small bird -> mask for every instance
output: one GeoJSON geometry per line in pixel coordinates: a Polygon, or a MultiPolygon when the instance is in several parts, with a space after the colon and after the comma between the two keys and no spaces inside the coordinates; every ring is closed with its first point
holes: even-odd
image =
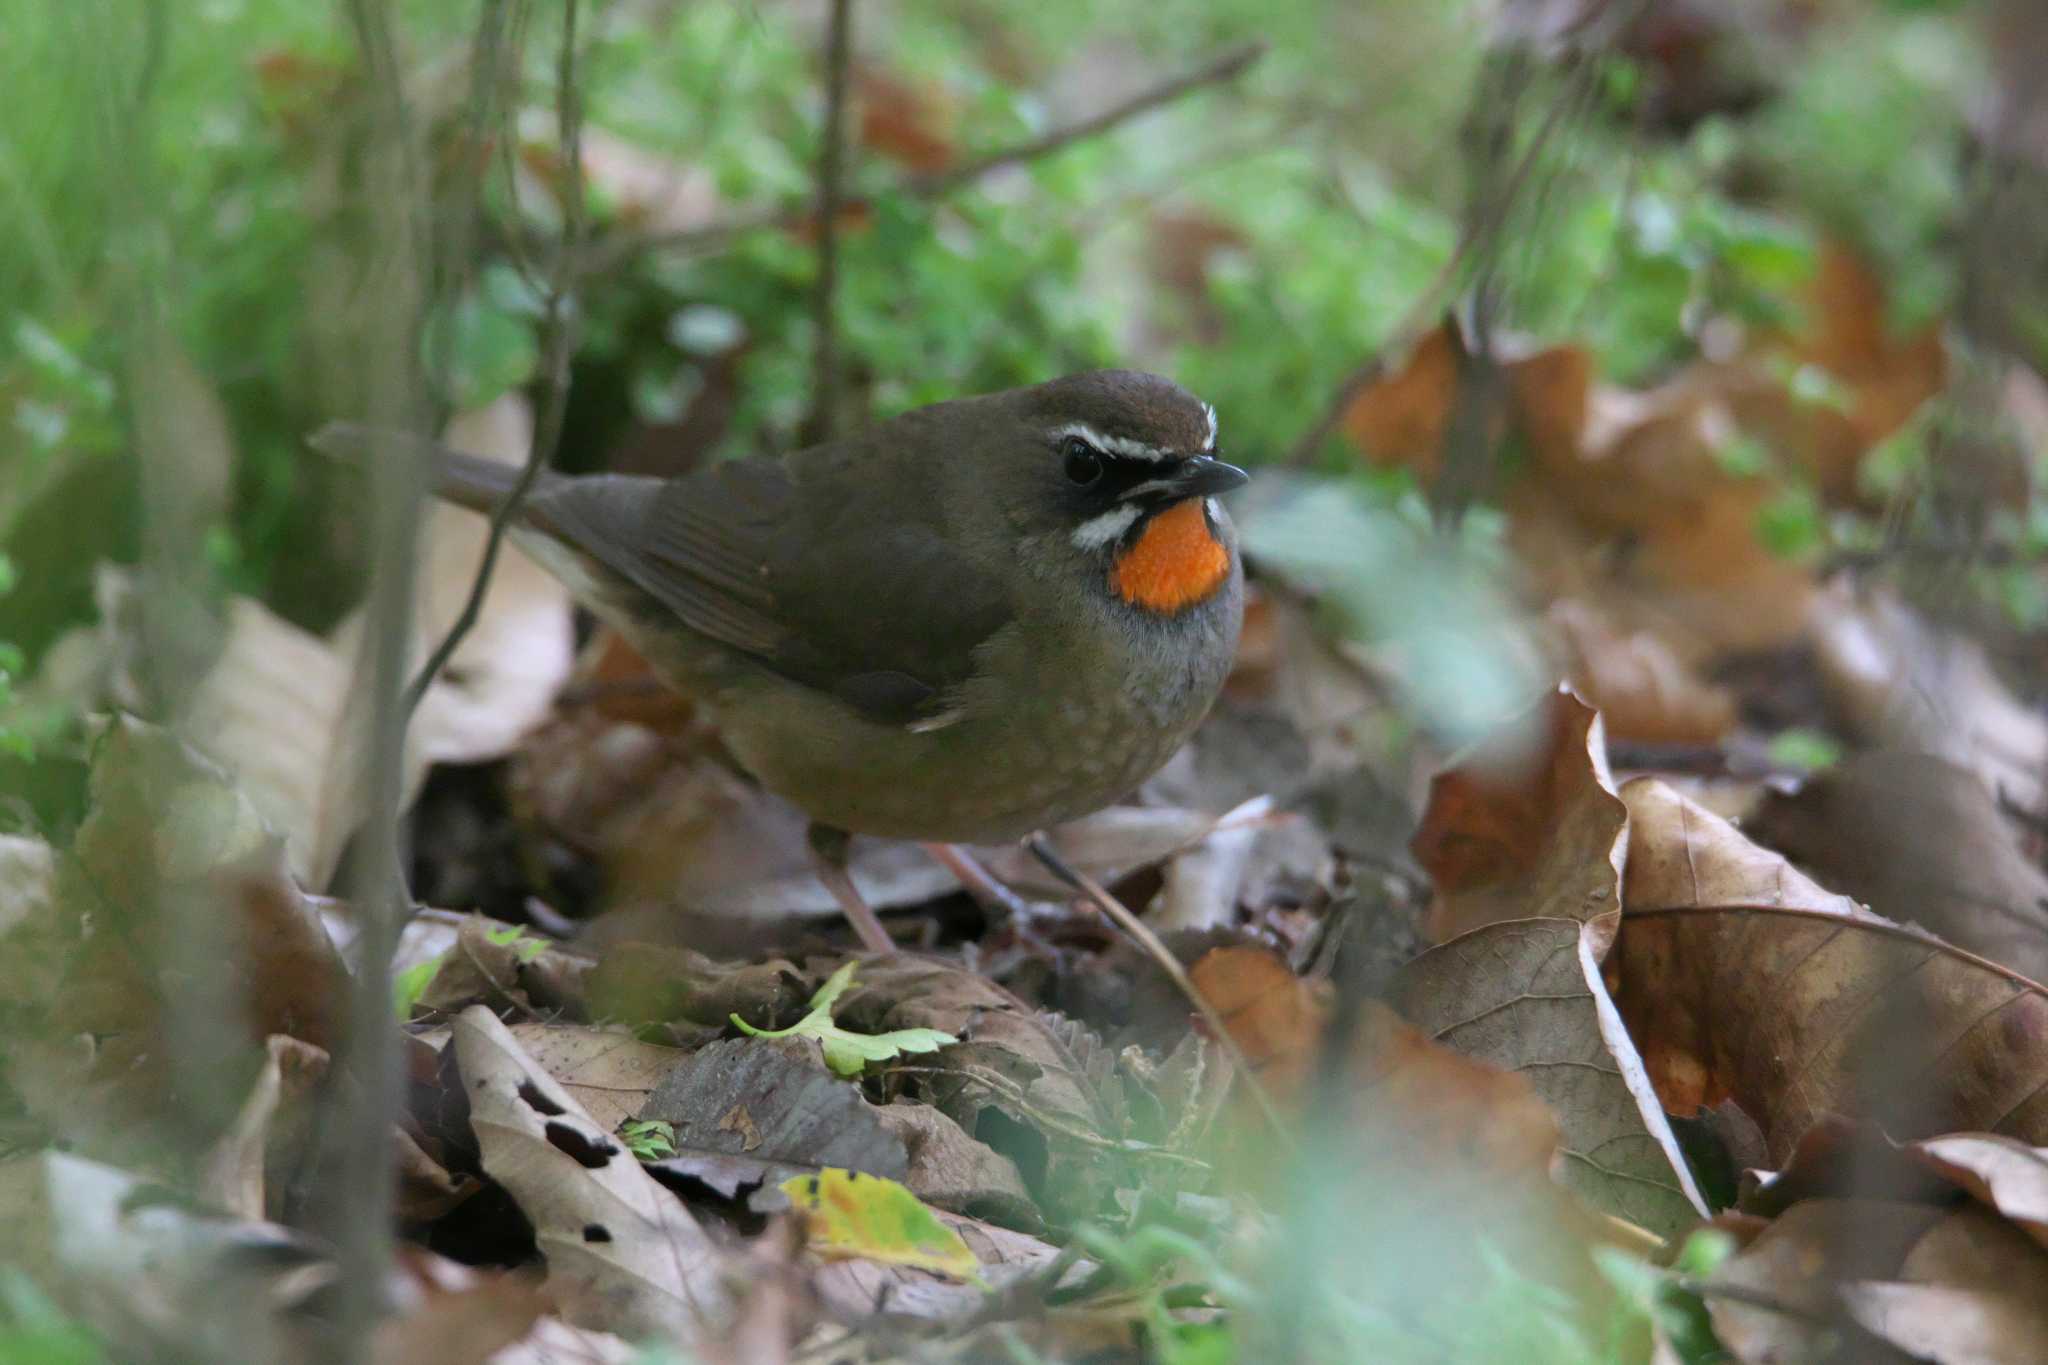
{"type": "MultiPolygon", "coordinates": [[[[1242,571],[1233,526],[1215,496],[1246,482],[1245,472],[1218,459],[1215,411],[1169,379],[1110,369],[913,410],[849,437],[782,456],[719,463],[677,478],[542,475],[518,510],[511,536],[641,652],[664,680],[708,706],[739,763],[809,817],[821,874],[871,949],[891,943],[844,874],[845,836],[855,832],[939,844],[1004,842],[1098,809],[1127,794],[1164,763],[1206,714],[1233,659],[1242,610],[1242,571]]],[[[439,451],[436,491],[451,502],[489,513],[508,495],[516,470],[474,457],[439,451]]]]}

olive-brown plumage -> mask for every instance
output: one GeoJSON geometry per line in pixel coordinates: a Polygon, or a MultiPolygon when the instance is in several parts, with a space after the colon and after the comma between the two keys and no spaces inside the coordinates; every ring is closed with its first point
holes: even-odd
{"type": "MultiPolygon", "coordinates": [[[[989,842],[1016,837],[1115,801],[1157,769],[1200,721],[1225,677],[1238,635],[1243,587],[1233,528],[1213,497],[1245,477],[1216,458],[1214,412],[1168,379],[1104,370],[912,411],[850,438],[776,458],[728,462],[675,479],[543,476],[523,506],[514,536],[642,651],[666,678],[710,705],[733,752],[761,781],[820,824],[847,831],[931,841],[989,842]]],[[[513,478],[504,465],[444,455],[438,482],[443,497],[485,510],[498,504],[513,478]]]]}

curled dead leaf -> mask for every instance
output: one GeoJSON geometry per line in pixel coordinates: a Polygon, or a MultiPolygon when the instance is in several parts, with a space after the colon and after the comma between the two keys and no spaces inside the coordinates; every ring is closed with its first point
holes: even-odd
{"type": "Polygon", "coordinates": [[[1437,888],[1425,932],[1437,942],[1494,921],[1548,918],[1583,920],[1610,913],[1619,905],[1620,870],[1628,848],[1627,811],[1614,792],[1599,713],[1564,689],[1431,780],[1429,803],[1409,847],[1437,888]]]}

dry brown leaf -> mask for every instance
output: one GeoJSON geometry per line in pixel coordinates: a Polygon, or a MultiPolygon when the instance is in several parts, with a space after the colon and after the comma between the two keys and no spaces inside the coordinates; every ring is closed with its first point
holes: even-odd
{"type": "Polygon", "coordinates": [[[1796,1204],[1709,1276],[1705,1300],[1718,1339],[1747,1365],[1802,1365],[1806,1362],[1835,1361],[1882,1365],[1906,1359],[1866,1338],[1856,1340],[1840,1355],[1830,1349],[1832,1335],[1847,1328],[1840,1316],[1838,1294],[1844,1282],[1884,1278],[1894,1273],[1910,1248],[1941,1216],[1931,1207],[1863,1199],[1815,1199],[1796,1204]],[[1747,1302],[1736,1294],[1756,1296],[1747,1302]]]}
{"type": "Polygon", "coordinates": [[[946,169],[956,157],[958,104],[943,88],[930,81],[916,83],[870,65],[862,65],[855,74],[855,98],[859,116],[858,137],[860,144],[917,173],[934,173],[946,169]]]}
{"type": "MultiPolygon", "coordinates": [[[[365,692],[354,684],[354,659],[363,634],[359,612],[324,640],[284,620],[250,598],[230,598],[220,652],[207,663],[180,709],[181,730],[207,756],[226,768],[262,817],[285,841],[293,874],[310,889],[324,887],[360,818],[360,736],[365,692]]],[[[479,621],[422,703],[407,736],[405,785],[408,798],[433,762],[479,762],[505,754],[546,711],[569,666],[572,622],[567,590],[510,546],[501,557],[479,621]]],[[[484,520],[470,513],[440,508],[427,524],[420,639],[431,644],[454,618],[480,558],[484,520]]],[[[134,665],[142,604],[128,572],[103,567],[98,592],[103,622],[89,637],[99,662],[91,666],[74,659],[66,666],[101,680],[93,695],[71,699],[90,708],[130,700],[137,694],[134,665]]],[[[523,455],[532,418],[515,395],[450,423],[451,441],[497,459],[523,455]]]]}
{"type": "MultiPolygon", "coordinates": [[[[685,1157],[700,1152],[744,1156],[763,1168],[769,1163],[810,1168],[834,1166],[901,1181],[909,1168],[905,1145],[881,1123],[878,1110],[864,1099],[858,1085],[829,1073],[814,1040],[743,1037],[715,1042],[694,1052],[664,1080],[637,1116],[672,1123],[677,1150],[685,1157]]],[[[673,1168],[679,1159],[671,1158],[663,1164],[673,1168]]]]}
{"type": "Polygon", "coordinates": [[[1856,476],[1863,454],[1901,427],[1924,403],[1945,387],[1947,365],[1939,321],[1928,323],[1906,337],[1894,337],[1889,322],[1885,287],[1869,263],[1844,241],[1831,239],[1821,251],[1818,269],[1807,290],[1805,331],[1782,342],[1791,361],[1820,367],[1846,390],[1846,412],[1824,404],[1786,404],[1809,423],[1806,441],[1796,448],[1806,453],[1808,467],[1827,494],[1840,502],[1857,496],[1856,476]]]}
{"type": "MultiPolygon", "coordinates": [[[[582,172],[589,190],[608,206],[621,224],[656,233],[681,233],[704,227],[716,218],[721,205],[714,176],[707,168],[647,149],[605,129],[586,125],[580,133],[582,172]]],[[[553,145],[529,143],[522,148],[522,163],[557,195],[566,178],[553,145]]]]}
{"type": "Polygon", "coordinates": [[[645,1358],[645,1349],[613,1334],[575,1327],[554,1316],[542,1316],[522,1340],[498,1351],[488,1358],[487,1365],[629,1365],[645,1358]]]}
{"type": "Polygon", "coordinates": [[[2048,1256],[2035,1227],[1997,1211],[2040,1206],[2048,1184],[2041,1152],[2010,1140],[1963,1132],[1896,1147],[1875,1127],[1833,1118],[1817,1125],[1803,1137],[1788,1166],[1742,1194],[1746,1213],[1779,1219],[1709,1283],[1762,1299],[1745,1303],[1708,1291],[1717,1319],[1746,1359],[1893,1359],[1881,1347],[1843,1322],[1842,1317],[1921,1360],[2031,1362],[2048,1339],[2048,1256]],[[1827,1332],[1846,1329],[1848,1341],[1832,1354],[1817,1356],[1827,1332]],[[1958,1206],[1957,1186],[1978,1202],[1958,1206]]]}
{"type": "Polygon", "coordinates": [[[2041,1348],[2048,1335],[2048,1284],[2038,1274],[2008,1288],[1869,1281],[1844,1287],[1843,1296],[1852,1317],[1861,1327],[1918,1360],[1947,1365],[2030,1365],[2041,1358],[2041,1348]]]}
{"type": "Polygon", "coordinates": [[[203,1164],[197,1191],[204,1202],[243,1219],[260,1220],[270,1215],[265,1182],[266,1157],[272,1144],[272,1123],[281,1105],[303,1098],[326,1072],[330,1057],[325,1051],[284,1035],[273,1035],[266,1040],[266,1056],[242,1108],[229,1130],[216,1141],[203,1164]]]}
{"type": "Polygon", "coordinates": [[[470,1198],[482,1188],[482,1183],[471,1174],[454,1175],[402,1126],[393,1131],[396,1151],[397,1185],[395,1196],[396,1216],[403,1223],[431,1224],[470,1198]]]}
{"type": "MultiPolygon", "coordinates": [[[[423,757],[430,763],[475,763],[510,752],[545,715],[573,666],[573,619],[569,589],[512,543],[502,546],[479,616],[422,702],[413,719],[423,757]]],[[[488,519],[473,511],[436,502],[420,532],[425,553],[420,572],[417,659],[438,643],[466,605],[488,538],[488,519]]],[[[450,447],[507,464],[523,463],[535,438],[531,404],[514,392],[483,408],[456,414],[441,435],[450,447]]]]}
{"type": "Polygon", "coordinates": [[[1783,1160],[1809,1126],[1824,1114],[1883,1114],[1888,1130],[1900,1136],[1979,1128],[2037,1144],[2048,1139],[2048,991],[1993,964],[1904,928],[1836,913],[1746,905],[1699,905],[1627,912],[1609,967],[1619,978],[1616,1000],[1669,1112],[1688,1113],[1732,1097],[1763,1129],[1773,1160],[1783,1160]]]}
{"type": "Polygon", "coordinates": [[[1025,1232],[1042,1232],[1042,1221],[1014,1161],[968,1135],[956,1121],[930,1105],[901,1101],[875,1109],[876,1118],[903,1143],[908,1155],[908,1168],[900,1182],[921,1200],[936,1207],[1025,1232]]]}
{"type": "Polygon", "coordinates": [[[899,1066],[917,1065],[922,1095],[970,1134],[1017,1161],[1037,1202],[1055,1219],[1092,1209],[1115,1179],[1112,1138],[1122,1137],[1122,1121],[1113,1103],[1121,1098],[1096,1082],[1072,1035],[995,983],[950,964],[901,956],[864,963],[833,1014],[838,1025],[858,1032],[879,1034],[902,1028],[933,1028],[962,1040],[930,1058],[905,1059],[899,1066]]]}
{"type": "Polygon", "coordinates": [[[2013,697],[1978,644],[1933,625],[1888,590],[1859,594],[1846,582],[1828,590],[1813,618],[1811,636],[1823,685],[1852,738],[1866,746],[1937,755],[1977,774],[1995,796],[2031,813],[2048,811],[2048,719],[2013,697]]]}
{"type": "Polygon", "coordinates": [[[1438,326],[1423,336],[1400,366],[1360,392],[1346,408],[1341,429],[1375,464],[1409,468],[1426,484],[1433,482],[1441,460],[1443,440],[1457,385],[1457,344],[1449,326],[1438,326]]]}
{"type": "Polygon", "coordinates": [[[716,1247],[682,1205],[529,1056],[491,1011],[473,1006],[456,1018],[452,1039],[485,1172],[505,1188],[532,1226],[538,1248],[548,1265],[548,1287],[569,1322],[631,1337],[659,1334],[686,1342],[717,1326],[729,1310],[716,1247]]]}
{"type": "Polygon", "coordinates": [[[332,1280],[320,1267],[321,1252],[298,1233],[281,1225],[212,1216],[163,1198],[160,1184],[70,1153],[48,1150],[0,1160],[0,1225],[7,1229],[6,1256],[10,1269],[24,1275],[68,1317],[90,1326],[105,1341],[108,1360],[292,1360],[305,1358],[302,1311],[309,1292],[332,1280]]]}
{"type": "MultiPolygon", "coordinates": [[[[45,911],[53,898],[55,878],[53,850],[43,840],[25,835],[0,835],[0,938],[45,911]]],[[[3,990],[9,994],[21,988],[11,983],[3,990]]]]}
{"type": "Polygon", "coordinates": [[[38,1118],[90,1151],[112,1152],[101,1144],[146,1138],[173,1093],[199,1127],[184,1134],[202,1141],[230,1125],[244,1098],[234,1087],[258,1074],[264,1039],[282,1033],[318,1048],[331,1047],[346,1000],[346,972],[316,912],[284,872],[284,851],[225,775],[165,731],[124,716],[115,718],[96,750],[89,788],[91,808],[62,864],[41,947],[63,971],[53,995],[31,1002],[49,1032],[22,1028],[7,1036],[13,1083],[38,1118]],[[203,1050],[204,1062],[173,1056],[165,1039],[181,1035],[203,1050]]]}
{"type": "Polygon", "coordinates": [[[1589,919],[1617,909],[1621,870],[1628,846],[1627,811],[1612,789],[1599,713],[1564,689],[1541,702],[1534,711],[1433,778],[1428,805],[1409,847],[1437,888],[1425,932],[1438,943],[1490,922],[1538,918],[1589,919]]]}
{"type": "MultiPolygon", "coordinates": [[[[1343,1135],[1329,1162],[1306,1168],[1279,1161],[1263,1117],[1243,1115],[1243,1148],[1252,1175],[1297,1197],[1312,1184],[1319,1217],[1346,1229],[1346,1246],[1357,1251],[1338,1268],[1345,1291],[1373,1300],[1395,1284],[1409,1297],[1421,1287],[1468,1283],[1483,1271],[1481,1245],[1596,1311],[1609,1293],[1592,1273],[1587,1247],[1606,1238],[1608,1226],[1551,1176],[1559,1141],[1559,1124],[1528,1078],[1438,1044],[1378,1001],[1364,1001],[1351,1036],[1339,1041],[1342,1086],[1327,1098],[1338,1110],[1319,1117],[1330,1133],[1343,1135]]],[[[1295,1110],[1309,1099],[1299,1079],[1314,1065],[1324,1030],[1324,1001],[1270,952],[1234,947],[1209,953],[1197,964],[1198,982],[1285,1109],[1295,1110]]]]}
{"type": "Polygon", "coordinates": [[[1425,952],[1398,972],[1389,995],[1406,1018],[1439,1044],[1525,1077],[1556,1116],[1560,1127],[1561,1179],[1591,1205],[1669,1239],[1699,1222],[1708,1212],[1640,1060],[1602,983],[1599,960],[1612,933],[1612,924],[1538,919],[1492,923],[1425,952]]]}
{"type": "Polygon", "coordinates": [[[1720,453],[1743,432],[1721,374],[1703,367],[1644,395],[1597,388],[1590,396],[1582,438],[1577,443],[1532,444],[1532,468],[1505,493],[1510,540],[1536,594],[1545,599],[1574,598],[1597,604],[1618,630],[1654,632],[1688,664],[1723,649],[1774,647],[1794,640],[1805,625],[1813,589],[1809,566],[1778,556],[1762,541],[1759,517],[1780,491],[1770,479],[1731,473],[1720,453]]]}
{"type": "Polygon", "coordinates": [[[623,1121],[636,1116],[650,1093],[689,1055],[680,1049],[643,1042],[628,1033],[578,1025],[524,1023],[511,1025],[509,1031],[532,1059],[565,1088],[606,1132],[615,1132],[623,1121]]]}
{"type": "Polygon", "coordinates": [[[1223,1020],[1254,1074],[1277,1101],[1299,1104],[1331,1011],[1326,985],[1301,979],[1271,950],[1246,946],[1227,946],[1209,950],[1187,970],[1194,987],[1223,1020]]]}
{"type": "Polygon", "coordinates": [[[377,1326],[372,1343],[373,1365],[483,1365],[525,1338],[550,1305],[539,1278],[529,1271],[486,1271],[454,1262],[412,1245],[400,1243],[392,1276],[391,1311],[377,1326]]]}
{"type": "Polygon", "coordinates": [[[1977,1133],[1954,1133],[1909,1144],[1906,1150],[1921,1163],[1958,1186],[2048,1248],[2048,1151],[2013,1139],[1977,1133]]]}
{"type": "Polygon", "coordinates": [[[1545,618],[1560,649],[1560,664],[1572,688],[1600,713],[1612,739],[1650,744],[1711,745],[1719,742],[1736,724],[1735,699],[1727,689],[1707,683],[1660,638],[1647,632],[1622,633],[1592,605],[1564,599],[1551,604],[1545,618]]]}
{"type": "MultiPolygon", "coordinates": [[[[1436,479],[1461,379],[1464,345],[1455,322],[1447,321],[1425,333],[1397,367],[1360,391],[1348,405],[1339,425],[1374,465],[1408,467],[1426,486],[1436,479]]],[[[1497,362],[1506,375],[1509,402],[1496,421],[1514,423],[1528,440],[1539,445],[1572,448],[1582,439],[1592,378],[1593,357],[1585,348],[1569,345],[1542,347],[1522,337],[1495,338],[1497,362]]]]}
{"type": "Polygon", "coordinates": [[[1783,857],[1750,841],[1734,826],[1658,779],[1644,777],[1631,780],[1620,790],[1630,823],[1628,854],[1621,903],[1627,913],[1684,907],[1741,905],[1794,908],[1850,917],[1870,917],[1853,900],[1827,891],[1787,863],[1783,857]]]}
{"type": "Polygon", "coordinates": [[[1808,779],[1794,793],[1769,792],[1747,827],[1758,840],[1788,855],[1829,885],[1840,888],[1894,921],[1909,921],[2039,981],[2048,977],[2048,877],[2019,847],[2014,828],[1976,774],[1933,755],[1878,750],[1855,755],[1808,779]]]}

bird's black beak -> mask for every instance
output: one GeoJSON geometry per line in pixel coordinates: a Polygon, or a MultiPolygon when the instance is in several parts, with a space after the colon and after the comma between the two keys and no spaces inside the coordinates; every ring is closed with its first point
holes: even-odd
{"type": "Polygon", "coordinates": [[[1180,461],[1155,478],[1139,483],[1122,494],[1123,499],[1137,498],[1160,502],[1171,502],[1223,493],[1238,488],[1248,482],[1249,476],[1244,470],[1210,456],[1194,456],[1180,461]]]}

